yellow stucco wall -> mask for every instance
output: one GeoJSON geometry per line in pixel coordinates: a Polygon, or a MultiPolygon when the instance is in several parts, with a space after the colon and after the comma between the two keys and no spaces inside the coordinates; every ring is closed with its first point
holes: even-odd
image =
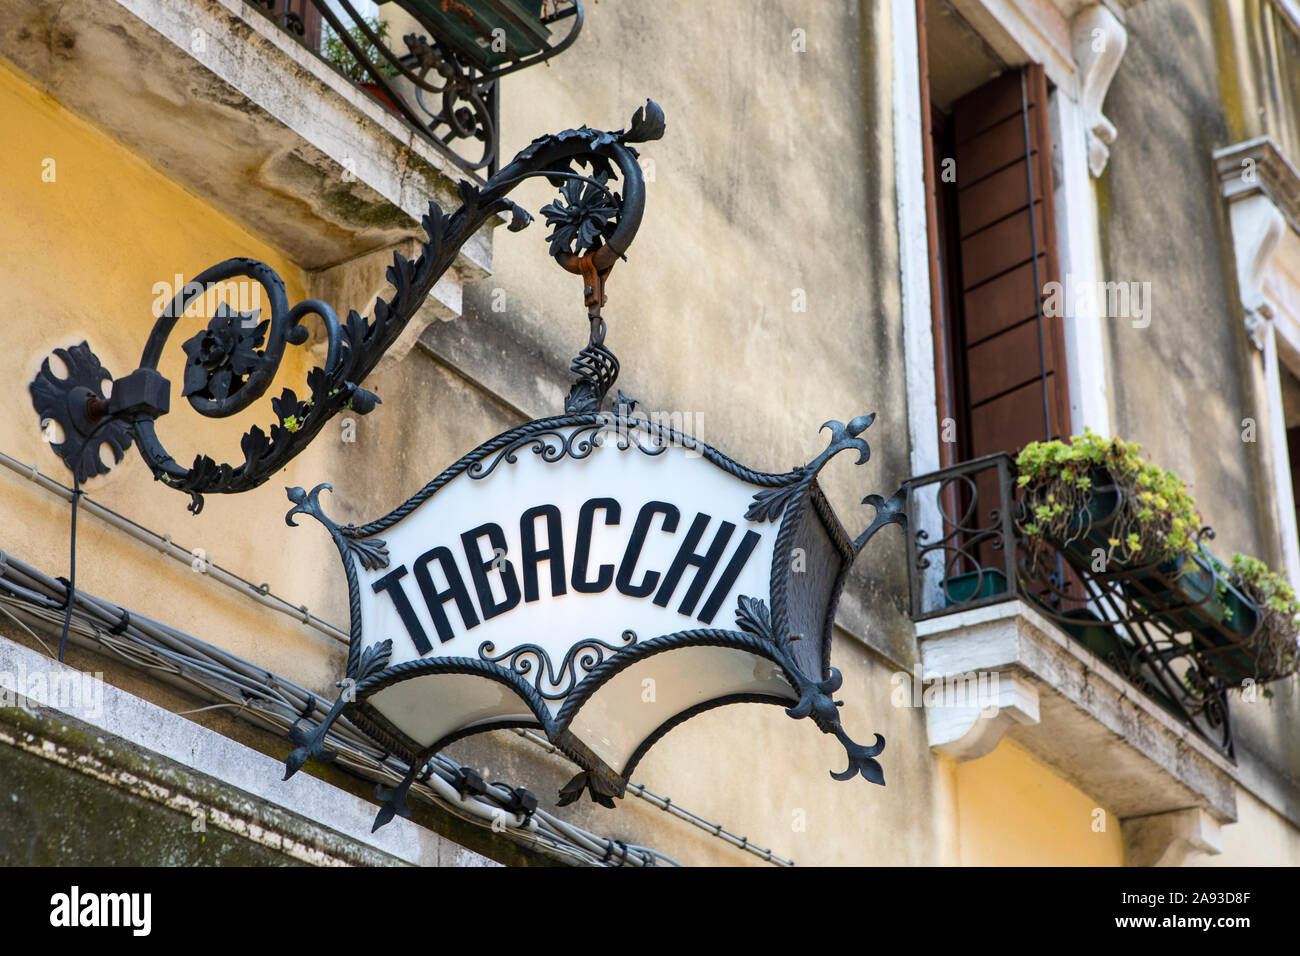
{"type": "Polygon", "coordinates": [[[1005,740],[987,756],[954,765],[960,863],[969,866],[1122,866],[1124,858],[1120,821],[1097,802],[1010,741],[1005,740]]]}

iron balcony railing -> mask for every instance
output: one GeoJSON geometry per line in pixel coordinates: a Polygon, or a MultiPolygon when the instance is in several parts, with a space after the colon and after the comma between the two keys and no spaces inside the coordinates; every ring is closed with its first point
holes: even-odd
{"type": "Polygon", "coordinates": [[[414,21],[418,31],[390,38],[386,19],[365,16],[350,0],[250,0],[251,4],[428,140],[463,172],[482,182],[497,171],[499,160],[499,78],[552,58],[573,44],[583,24],[582,0],[392,0],[384,6],[399,9],[414,21]]]}
{"type": "Polygon", "coordinates": [[[1094,487],[1094,498],[1102,507],[1080,517],[1079,532],[1069,542],[1032,540],[1022,532],[1028,509],[1017,488],[1015,463],[1007,454],[994,454],[911,479],[905,484],[910,527],[907,544],[912,619],[919,621],[1017,599],[1026,602],[1229,758],[1233,752],[1227,690],[1270,679],[1263,649],[1264,617],[1239,580],[1203,546],[1214,533],[1206,528],[1193,558],[1140,566],[1109,559],[1106,541],[1122,492],[1112,484],[1094,487]]]}

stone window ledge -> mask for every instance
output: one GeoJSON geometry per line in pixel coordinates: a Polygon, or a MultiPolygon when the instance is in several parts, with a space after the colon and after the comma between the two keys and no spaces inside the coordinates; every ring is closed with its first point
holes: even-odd
{"type": "Polygon", "coordinates": [[[1178,863],[1191,851],[1218,853],[1219,826],[1237,821],[1235,768],[1229,761],[1028,605],[1017,600],[916,623],[924,682],[970,674],[997,675],[995,708],[939,706],[925,708],[930,747],[959,761],[983,757],[1006,736],[1056,770],[1123,821],[1130,863],[1178,863]]]}

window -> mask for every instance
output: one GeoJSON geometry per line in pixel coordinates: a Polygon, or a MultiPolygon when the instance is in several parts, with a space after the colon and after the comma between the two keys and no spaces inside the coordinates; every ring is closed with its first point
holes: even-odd
{"type": "Polygon", "coordinates": [[[938,0],[927,4],[923,95],[930,99],[927,171],[930,205],[933,323],[941,463],[946,465],[996,452],[1014,453],[1030,441],[1071,435],[1069,391],[1062,324],[1042,315],[1040,289],[1060,279],[1047,113],[1048,87],[1044,70],[1036,65],[1006,68],[950,8],[938,0]]]}

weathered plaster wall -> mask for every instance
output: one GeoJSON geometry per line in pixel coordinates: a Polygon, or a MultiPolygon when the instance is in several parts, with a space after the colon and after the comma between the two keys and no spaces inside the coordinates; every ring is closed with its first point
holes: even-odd
{"type": "Polygon", "coordinates": [[[1251,364],[1254,354],[1239,316],[1229,270],[1215,266],[1231,262],[1225,212],[1209,157],[1213,149],[1229,143],[1230,132],[1219,104],[1220,89],[1215,69],[1213,20],[1209,3],[1153,3],[1141,5],[1130,13],[1128,50],[1106,101],[1117,127],[1124,130],[1124,148],[1115,150],[1101,185],[1103,252],[1107,280],[1151,282],[1151,326],[1139,329],[1122,316],[1108,319],[1115,433],[1142,443],[1152,459],[1188,481],[1206,520],[1218,533],[1216,549],[1262,553],[1269,543],[1260,528],[1252,490],[1262,477],[1254,448],[1242,442],[1242,422],[1253,410],[1251,364]]]}
{"type": "Polygon", "coordinates": [[[1247,791],[1239,790],[1237,797],[1239,822],[1222,830],[1222,852],[1218,854],[1192,853],[1184,865],[1210,867],[1295,865],[1291,862],[1300,859],[1300,833],[1271,809],[1247,791]]]}
{"type": "MultiPolygon", "coordinates": [[[[618,266],[609,285],[611,340],[627,369],[620,385],[647,409],[694,413],[692,431],[757,467],[782,471],[825,447],[820,422],[876,410],[872,461],[857,470],[842,462],[826,474],[829,490],[855,534],[871,515],[858,501],[868,492],[890,493],[908,473],[893,195],[888,12],[871,3],[808,8],[792,3],[769,7],[680,5],[679,14],[629,5],[591,6],[581,51],[507,84],[503,122],[506,155],[542,132],[584,123],[617,127],[650,95],[668,112],[668,137],[645,151],[655,164],[647,219],[629,262],[618,266]]],[[[28,227],[0,238],[0,274],[14,314],[41,318],[21,325],[12,346],[0,450],[61,477],[62,468],[34,429],[26,385],[49,349],[88,338],[113,372],[131,368],[152,325],[153,283],[191,275],[229,255],[261,258],[285,276],[291,301],[305,297],[309,278],[295,263],[296,250],[269,247],[250,226],[226,218],[15,73],[3,72],[0,87],[14,140],[3,161],[5,219],[28,227]],[[45,157],[56,158],[56,182],[41,182],[45,157]]],[[[885,733],[887,789],[828,779],[844,760],[834,740],[770,707],[733,707],[701,718],[669,735],[637,775],[651,787],[799,862],[938,862],[942,841],[913,839],[918,812],[942,835],[937,767],[927,751],[922,713],[889,706],[891,665],[860,642],[903,662],[913,654],[899,535],[891,528],[872,546],[845,598],[835,664],[845,672],[845,721],[859,739],[885,733]]],[[[482,384],[491,375],[465,356],[457,369],[431,360],[426,351],[413,354],[368,382],[386,403],[356,424],[355,444],[322,438],[272,483],[234,500],[211,495],[198,518],[187,514],[185,497],[160,490],[134,456],[88,489],[94,498],[343,625],[347,609],[337,560],[319,528],[286,529],[284,486],[333,482],[328,508],[342,521],[372,518],[394,507],[460,454],[527,415],[552,413],[557,406],[524,407],[482,384]]],[[[341,668],[341,647],[279,615],[269,613],[86,518],[80,528],[78,585],[191,632],[328,695],[341,668]]],[[[487,356],[499,367],[523,357],[547,379],[541,391],[564,394],[568,360],[586,337],[578,281],[549,263],[541,221],[520,236],[500,232],[497,275],[474,288],[462,327],[500,332],[507,351],[487,356]],[[507,312],[489,310],[494,288],[505,289],[507,312]]],[[[56,575],[67,570],[67,506],[16,477],[0,471],[10,522],[3,547],[56,575]]],[[[575,807],[576,819],[696,862],[751,859],[631,799],[619,813],[575,807]]],[[[174,396],[178,408],[158,429],[176,459],[186,461],[200,450],[239,461],[238,434],[271,415],[264,400],[243,416],[213,423],[192,413],[174,396]]],[[[460,745],[468,760],[550,795],[573,772],[526,743],[507,738],[460,745]]],[[[275,386],[301,389],[309,359],[300,353],[288,359],[275,386]]],[[[180,381],[179,342],[193,332],[187,324],[170,346],[163,372],[180,381]]],[[[552,197],[539,187],[522,196],[534,210],[552,197]]],[[[115,678],[141,693],[147,685],[125,673],[115,678]]]]}
{"type": "MultiPolygon", "coordinates": [[[[857,503],[868,491],[892,492],[909,472],[894,200],[889,10],[883,3],[590,5],[579,52],[504,81],[502,155],[509,156],[540,132],[582,124],[621,127],[648,96],[667,112],[667,135],[642,151],[653,167],[646,218],[627,261],[614,268],[608,287],[609,343],[624,364],[619,386],[645,410],[690,413],[700,437],[762,469],[785,470],[825,447],[819,424],[875,410],[880,416],[867,433],[874,457],[864,468],[831,468],[829,488],[847,521],[865,523],[871,510],[857,503]],[[794,311],[796,298],[806,299],[806,311],[794,311]]],[[[501,328],[567,382],[567,365],[587,336],[580,281],[558,269],[542,252],[540,226],[517,234],[497,232],[495,275],[472,285],[465,298],[468,321],[501,328]],[[496,289],[504,290],[505,312],[492,311],[496,289]]],[[[845,600],[844,622],[895,659],[907,661],[912,653],[899,541],[873,543],[845,600]]],[[[541,181],[525,193],[533,209],[550,199],[551,189],[541,181]]],[[[434,340],[447,329],[435,327],[425,334],[434,340]]]]}
{"type": "MultiPolygon", "coordinates": [[[[1296,113],[1280,76],[1274,97],[1257,69],[1263,35],[1249,26],[1263,17],[1278,27],[1270,3],[1226,3],[1207,0],[1150,0],[1128,11],[1129,46],[1106,101],[1107,112],[1123,135],[1098,186],[1105,279],[1151,282],[1151,324],[1140,329],[1124,318],[1109,319],[1109,362],[1116,434],[1142,442],[1151,459],[1186,478],[1206,520],[1218,532],[1211,548],[1225,558],[1238,550],[1281,565],[1280,543],[1273,522],[1264,430],[1267,417],[1261,354],[1251,345],[1244,326],[1226,208],[1211,161],[1212,151],[1257,135],[1270,135],[1288,143],[1296,113]],[[1242,441],[1246,418],[1258,423],[1258,442],[1242,441]]],[[[1300,724],[1300,695],[1293,679],[1276,685],[1272,702],[1234,700],[1231,711],[1240,762],[1248,775],[1257,767],[1293,781],[1300,778],[1300,741],[1290,729],[1300,724]]],[[[1295,39],[1288,33],[1272,38],[1287,48],[1295,39]]]]}
{"type": "Polygon", "coordinates": [[[1224,114],[1233,135],[1231,142],[1239,142],[1262,135],[1269,135],[1293,164],[1300,153],[1300,72],[1295,68],[1300,59],[1300,30],[1273,0],[1216,0],[1212,5],[1215,57],[1220,69],[1224,114]]]}

